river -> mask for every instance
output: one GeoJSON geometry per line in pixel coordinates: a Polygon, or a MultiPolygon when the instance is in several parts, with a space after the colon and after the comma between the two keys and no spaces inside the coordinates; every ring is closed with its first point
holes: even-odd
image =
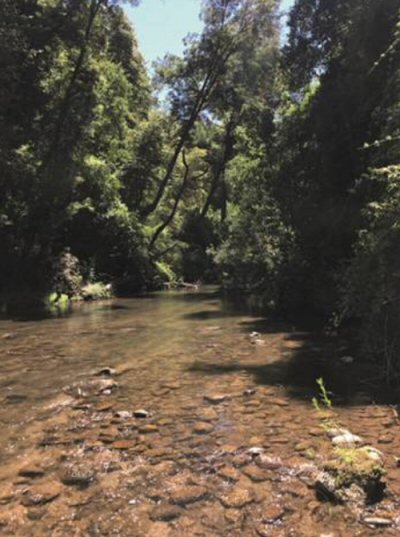
{"type": "Polygon", "coordinates": [[[2,404],[0,408],[0,534],[18,536],[74,536],[187,537],[191,536],[332,537],[400,534],[400,481],[396,456],[400,456],[397,410],[391,405],[380,403],[371,385],[358,385],[356,364],[344,363],[340,358],[346,351],[346,343],[264,317],[245,299],[229,300],[212,287],[195,291],[167,292],[78,306],[65,316],[17,316],[0,320],[0,376],[2,404]],[[317,394],[315,379],[322,376],[331,391],[337,421],[385,454],[387,493],[380,503],[356,509],[317,500],[313,486],[313,470],[328,456],[331,445],[310,399],[317,394]],[[382,527],[364,522],[370,517],[388,522],[382,527]]]}

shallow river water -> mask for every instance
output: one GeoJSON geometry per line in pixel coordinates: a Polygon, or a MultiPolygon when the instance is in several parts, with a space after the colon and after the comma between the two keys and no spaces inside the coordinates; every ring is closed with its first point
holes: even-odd
{"type": "Polygon", "coordinates": [[[400,535],[400,481],[397,457],[400,453],[398,415],[395,406],[380,404],[371,384],[358,385],[356,364],[344,364],[340,359],[346,352],[345,343],[264,318],[242,300],[228,301],[211,287],[197,291],[156,293],[138,298],[82,305],[63,318],[17,318],[0,320],[0,535],[35,536],[219,537],[253,536],[324,537],[400,535]],[[381,503],[355,508],[318,501],[313,486],[313,474],[332,448],[310,399],[316,394],[315,379],[321,375],[332,392],[336,420],[385,454],[387,492],[381,503]]]}

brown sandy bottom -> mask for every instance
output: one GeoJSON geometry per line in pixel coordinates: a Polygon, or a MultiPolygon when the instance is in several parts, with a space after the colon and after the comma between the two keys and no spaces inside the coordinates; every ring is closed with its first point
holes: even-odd
{"type": "MultiPolygon", "coordinates": [[[[326,537],[400,535],[400,480],[397,459],[400,453],[397,415],[392,406],[372,404],[369,395],[357,389],[335,409],[335,420],[384,453],[387,489],[384,499],[375,505],[352,507],[317,501],[314,489],[315,473],[333,449],[301,379],[311,358],[321,355],[321,368],[334,360],[336,351],[312,342],[308,334],[268,328],[255,340],[249,337],[253,325],[261,326],[261,319],[225,312],[220,301],[212,295],[190,300],[157,298],[144,304],[139,301],[119,301],[120,308],[93,310],[90,315],[38,322],[3,321],[0,343],[3,403],[1,410],[0,534],[16,536],[91,536],[170,537],[197,536],[326,537]],[[294,362],[301,381],[292,382],[294,362]],[[104,365],[114,368],[96,376],[104,365]],[[307,358],[298,352],[307,347],[307,358]]],[[[334,370],[344,378],[352,376],[352,367],[333,362],[334,370]]]]}

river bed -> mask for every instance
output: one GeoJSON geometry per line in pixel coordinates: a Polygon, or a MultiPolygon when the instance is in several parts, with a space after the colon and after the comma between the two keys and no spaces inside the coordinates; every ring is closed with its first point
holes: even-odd
{"type": "Polygon", "coordinates": [[[250,536],[326,537],[400,535],[399,425],[396,407],[381,403],[370,385],[358,385],[356,365],[341,361],[347,344],[282,322],[268,320],[243,300],[228,301],[214,287],[194,291],[156,293],[137,298],[82,305],[63,317],[14,318],[0,320],[0,377],[2,404],[0,410],[0,535],[29,536],[225,537],[250,536]],[[313,470],[329,453],[331,445],[310,399],[317,393],[315,378],[322,376],[331,391],[336,418],[341,424],[385,454],[387,492],[381,503],[354,509],[317,500],[312,480],[313,470]],[[386,521],[383,527],[367,520],[386,521]]]}

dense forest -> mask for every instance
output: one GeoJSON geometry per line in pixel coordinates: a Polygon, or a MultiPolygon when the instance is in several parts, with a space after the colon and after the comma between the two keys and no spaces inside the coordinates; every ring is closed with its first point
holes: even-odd
{"type": "Polygon", "coordinates": [[[279,0],[203,0],[201,7],[203,33],[186,37],[183,57],[168,55],[154,67],[154,76],[149,76],[122,3],[115,0],[1,0],[0,9],[0,292],[5,303],[17,295],[78,294],[83,284],[98,282],[111,283],[117,293],[131,293],[178,281],[219,283],[228,288],[255,291],[265,297],[265,307],[283,312],[315,312],[335,331],[351,323],[364,356],[374,356],[387,380],[399,375],[400,268],[400,13],[398,0],[297,0],[289,14],[287,35],[282,39],[283,19],[279,0]]]}

